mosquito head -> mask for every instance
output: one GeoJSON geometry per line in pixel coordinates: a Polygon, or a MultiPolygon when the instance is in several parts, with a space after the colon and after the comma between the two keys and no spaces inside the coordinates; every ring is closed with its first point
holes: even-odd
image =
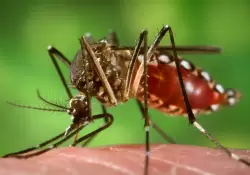
{"type": "Polygon", "coordinates": [[[73,123],[84,123],[84,122],[89,120],[90,116],[89,115],[89,108],[87,98],[83,95],[77,95],[70,100],[69,105],[70,106],[68,110],[67,109],[68,114],[72,115],[73,123]]]}
{"type": "Polygon", "coordinates": [[[89,108],[88,101],[86,97],[87,96],[82,95],[78,95],[74,97],[69,101],[69,107],[67,111],[69,115],[72,115],[72,124],[68,127],[67,127],[65,132],[65,136],[69,134],[72,130],[78,127],[79,125],[84,124],[88,124],[91,120],[91,116],[89,116],[90,112],[88,111],[90,110],[89,108]]]}

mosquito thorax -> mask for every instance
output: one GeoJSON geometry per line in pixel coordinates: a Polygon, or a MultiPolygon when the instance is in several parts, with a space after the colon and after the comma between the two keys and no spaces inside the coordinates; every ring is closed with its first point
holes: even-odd
{"type": "MultiPolygon", "coordinates": [[[[122,91],[124,87],[124,81],[126,74],[127,68],[126,59],[131,57],[131,53],[127,51],[116,51],[112,49],[112,45],[105,40],[103,40],[91,45],[94,52],[112,88],[117,99],[118,103],[123,101],[122,91]]],[[[92,97],[96,97],[100,102],[106,105],[111,105],[109,99],[108,95],[98,75],[92,62],[88,61],[90,60],[89,55],[85,49],[83,54],[80,49],[76,55],[71,65],[70,72],[70,76],[71,84],[81,92],[86,94],[87,89],[92,97]],[[88,79],[88,88],[86,85],[86,79],[88,79]],[[88,71],[86,71],[86,66],[88,66],[88,71]]]]}

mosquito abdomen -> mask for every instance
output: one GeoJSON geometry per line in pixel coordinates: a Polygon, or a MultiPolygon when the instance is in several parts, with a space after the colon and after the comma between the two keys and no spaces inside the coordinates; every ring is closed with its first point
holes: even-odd
{"type": "MultiPolygon", "coordinates": [[[[235,104],[238,100],[240,96],[236,90],[232,89],[224,89],[221,85],[216,83],[207,72],[200,69],[196,69],[194,65],[190,62],[186,60],[179,58],[179,61],[183,79],[190,104],[195,114],[206,112],[210,112],[215,111],[221,106],[226,105],[231,105],[235,104]]],[[[159,55],[157,63],[153,62],[148,65],[148,83],[149,105],[151,107],[171,115],[186,115],[186,110],[185,105],[178,78],[175,65],[172,60],[170,55],[159,55]]],[[[143,83],[142,81],[140,87],[137,93],[137,98],[143,102],[144,98],[143,87],[143,83]]]]}

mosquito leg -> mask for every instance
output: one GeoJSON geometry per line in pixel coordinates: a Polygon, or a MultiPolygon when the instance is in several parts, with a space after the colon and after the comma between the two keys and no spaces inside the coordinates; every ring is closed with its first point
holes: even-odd
{"type": "MultiPolygon", "coordinates": [[[[173,138],[172,138],[165,133],[158,125],[153,122],[150,116],[149,115],[149,120],[152,127],[153,128],[157,131],[156,132],[168,142],[172,144],[175,144],[176,143],[173,138]]],[[[143,104],[138,100],[136,100],[139,107],[141,113],[143,114],[144,110],[143,104]]]]}
{"type": "Polygon", "coordinates": [[[144,82],[144,117],[145,124],[144,122],[145,131],[146,141],[145,139],[146,149],[145,163],[144,168],[144,175],[148,175],[149,165],[150,147],[150,124],[148,112],[148,74],[147,57],[147,49],[148,51],[147,45],[148,37],[147,39],[148,33],[145,29],[146,33],[144,39],[144,57],[143,61],[144,69],[144,76],[143,74],[144,82]]]}
{"type": "Polygon", "coordinates": [[[98,134],[94,135],[86,139],[81,146],[81,147],[85,147],[89,145],[89,143],[93,141],[93,140],[97,135],[98,134]]]}
{"type": "MultiPolygon", "coordinates": [[[[155,51],[160,42],[165,35],[165,34],[167,31],[168,26],[164,26],[158,34],[153,43],[150,47],[147,52],[147,62],[149,62],[155,51]]],[[[134,95],[135,95],[139,86],[140,81],[142,76],[143,76],[144,69],[144,65],[143,62],[142,62],[139,67],[136,73],[135,78],[133,84],[133,91],[134,95]]]]}
{"type": "Polygon", "coordinates": [[[95,120],[104,118],[108,118],[107,119],[108,122],[99,128],[92,132],[80,138],[74,142],[71,146],[75,146],[83,141],[96,135],[100,132],[112,125],[114,118],[113,120],[113,116],[105,111],[105,113],[104,114],[100,114],[98,115],[92,116],[92,119],[95,120]]]}
{"type": "MultiPolygon", "coordinates": [[[[14,157],[19,158],[20,158],[24,159],[32,157],[37,156],[53,149],[56,148],[66,141],[73,137],[74,136],[88,124],[87,122],[86,124],[84,124],[79,127],[69,134],[62,139],[57,142],[54,144],[48,147],[38,151],[28,154],[22,155],[18,155],[14,157]]],[[[63,132],[63,137],[65,134],[65,132],[63,132]]]]}
{"type": "Polygon", "coordinates": [[[147,30],[143,30],[139,37],[139,38],[136,45],[130,62],[129,65],[125,81],[125,86],[123,94],[124,94],[124,100],[128,100],[130,94],[131,88],[130,89],[131,85],[132,76],[135,64],[135,62],[138,57],[138,55],[140,51],[143,40],[144,42],[144,60],[142,64],[143,64],[144,68],[144,104],[143,113],[145,124],[144,122],[145,131],[146,137],[145,135],[146,141],[145,139],[146,153],[145,157],[144,174],[147,175],[148,173],[149,163],[150,143],[150,123],[148,113],[148,92],[147,75],[148,77],[147,68],[147,36],[148,32],[147,30]]]}
{"type": "MultiPolygon", "coordinates": [[[[59,146],[63,143],[71,138],[83,129],[91,121],[88,121],[86,122],[75,129],[75,128],[70,129],[69,133],[66,136],[65,135],[65,132],[64,132],[53,138],[38,145],[38,146],[23,150],[18,152],[5,155],[4,157],[13,157],[17,158],[24,159],[39,155],[44,153],[59,146]],[[45,148],[41,150],[38,150],[37,149],[43,148],[45,146],[59,139],[64,136],[65,137],[54,144],[49,147],[45,148]],[[30,152],[31,152],[31,153],[23,155],[22,154],[26,153],[30,152]],[[34,150],[38,151],[33,152],[34,150]]],[[[72,145],[73,146],[90,137],[97,134],[98,133],[108,127],[113,123],[113,116],[105,112],[107,111],[104,108],[104,113],[102,114],[96,115],[92,117],[92,120],[95,120],[103,118],[107,118],[108,122],[103,126],[93,132],[90,133],[86,135],[75,141],[72,145]]]]}
{"type": "Polygon", "coordinates": [[[55,48],[51,46],[48,47],[48,52],[51,59],[61,80],[66,91],[69,99],[71,99],[73,97],[71,92],[70,91],[68,86],[67,85],[66,81],[58,64],[56,60],[55,56],[65,64],[69,67],[70,67],[71,63],[66,57],[55,48]]]}
{"type": "Polygon", "coordinates": [[[250,162],[248,162],[237,155],[233,153],[229,150],[223,146],[206,131],[196,120],[196,119],[192,111],[191,105],[190,105],[183,80],[182,76],[181,75],[179,62],[177,59],[177,52],[176,52],[174,39],[173,32],[170,26],[166,26],[165,30],[168,31],[169,31],[169,33],[171,44],[173,48],[174,60],[176,65],[176,69],[177,71],[180,84],[186,107],[188,115],[189,122],[203,134],[210,140],[219,148],[221,149],[231,157],[231,158],[241,162],[249,166],[250,166],[250,162]]]}
{"type": "MultiPolygon", "coordinates": [[[[206,132],[204,128],[200,125],[198,123],[195,118],[190,105],[188,99],[185,89],[184,83],[181,75],[179,62],[178,62],[177,58],[177,54],[174,40],[173,33],[171,27],[170,27],[166,25],[161,30],[157,36],[154,42],[150,47],[147,53],[147,58],[149,62],[151,58],[160,42],[165,35],[168,30],[169,34],[171,43],[173,50],[173,54],[179,81],[180,83],[181,90],[183,95],[187,110],[189,121],[196,128],[213,142],[217,147],[222,149],[225,152],[231,157],[234,159],[244,163],[247,165],[250,165],[250,163],[245,160],[244,160],[237,155],[234,154],[224,147],[217,141],[211,137],[211,135],[206,132]]],[[[145,68],[143,63],[142,62],[137,71],[133,85],[133,92],[136,93],[142,76],[145,68]]]]}
{"type": "Polygon", "coordinates": [[[233,153],[228,149],[222,145],[207,132],[196,120],[192,121],[189,120],[190,123],[196,128],[204,135],[216,145],[216,147],[222,149],[226,154],[227,152],[228,156],[235,160],[239,161],[243,163],[248,166],[250,166],[250,162],[247,162],[249,161],[243,159],[239,156],[233,153]]]}
{"type": "Polygon", "coordinates": [[[155,46],[159,44],[160,41],[168,30],[169,32],[169,34],[171,43],[173,50],[173,54],[177,72],[178,77],[180,84],[181,89],[186,107],[188,115],[189,122],[210,140],[219,148],[221,149],[231,157],[231,158],[241,162],[249,166],[250,166],[250,163],[245,160],[244,160],[237,155],[233,153],[223,146],[208,133],[196,120],[194,114],[193,114],[191,106],[189,102],[182,76],[180,71],[180,67],[179,62],[177,58],[177,54],[174,40],[173,32],[170,26],[164,26],[159,33],[153,45],[154,46],[150,48],[148,52],[149,57],[150,56],[154,53],[149,53],[152,52],[155,50],[155,46]]]}
{"type": "MultiPolygon", "coordinates": [[[[112,31],[110,31],[106,39],[107,39],[108,43],[111,43],[111,45],[116,46],[118,46],[119,43],[118,40],[116,33],[112,31]]],[[[82,143],[82,147],[84,147],[88,145],[97,135],[96,133],[95,135],[93,135],[85,140],[83,144],[82,143]]],[[[88,44],[92,44],[94,43],[94,39],[92,38],[91,34],[87,34],[86,36],[85,34],[86,41],[87,39],[88,44]]],[[[108,113],[106,111],[106,108],[103,104],[102,107],[103,114],[104,114],[108,113]]],[[[104,117],[104,123],[107,124],[108,124],[109,121],[107,117],[104,117]]]]}
{"type": "MultiPolygon", "coordinates": [[[[82,147],[84,147],[88,145],[97,135],[98,134],[94,135],[85,140],[83,144],[82,143],[82,147]]],[[[101,105],[102,107],[103,114],[106,114],[107,112],[106,107],[103,105],[101,105]]],[[[107,124],[109,123],[109,121],[107,117],[104,117],[104,123],[107,124]]]]}
{"type": "MultiPolygon", "coordinates": [[[[91,102],[91,98],[89,88],[90,87],[89,84],[89,66],[88,61],[87,59],[83,59],[84,63],[84,69],[86,73],[84,74],[86,82],[86,95],[88,107],[88,110],[89,108],[88,113],[89,113],[88,116],[92,116],[91,102]]],[[[80,42],[82,54],[82,58],[84,58],[84,41],[81,39],[85,37],[81,37],[80,42]]],[[[85,42],[87,43],[86,39],[85,42]]]]}
{"type": "MultiPolygon", "coordinates": [[[[5,155],[4,157],[12,157],[25,159],[28,158],[42,154],[52,149],[56,148],[62,144],[63,143],[71,138],[83,129],[89,122],[85,122],[87,123],[81,125],[81,126],[76,129],[72,129],[68,135],[65,136],[65,135],[65,132],[64,132],[53,138],[38,145],[38,146],[23,150],[18,152],[5,155]],[[42,148],[47,145],[54,141],[61,138],[61,137],[66,136],[62,139],[49,147],[41,150],[35,151],[37,152],[30,152],[32,151],[42,148]],[[28,153],[29,151],[30,153],[29,154],[21,155],[20,154],[28,153]]],[[[93,116],[92,119],[95,120],[103,118],[107,118],[108,122],[103,126],[95,131],[82,137],[74,142],[72,145],[73,146],[74,146],[84,140],[94,135],[108,127],[112,124],[113,120],[113,116],[109,114],[104,111],[104,114],[101,114],[93,116]]]]}
{"type": "Polygon", "coordinates": [[[127,75],[126,73],[125,85],[124,92],[121,94],[124,94],[124,100],[128,100],[130,93],[131,89],[130,86],[131,88],[132,75],[133,73],[136,60],[137,59],[140,52],[140,50],[142,43],[146,36],[148,32],[145,30],[143,30],[139,37],[139,38],[136,45],[130,62],[128,68],[127,75]]]}
{"type": "MultiPolygon", "coordinates": [[[[86,72],[85,75],[87,89],[86,87],[86,95],[88,102],[89,116],[92,116],[91,111],[92,111],[91,108],[91,104],[90,99],[91,97],[89,91],[89,83],[88,79],[89,67],[87,63],[87,61],[85,58],[84,62],[85,60],[85,66],[84,68],[86,72]]],[[[87,139],[82,145],[82,146],[86,146],[98,135],[96,134],[94,135],[93,135],[88,138],[87,139]]],[[[82,53],[83,54],[84,48],[83,46],[85,45],[84,41],[81,39],[80,41],[81,45],[82,53]]],[[[107,112],[106,111],[106,109],[102,104],[102,109],[104,116],[107,112]]],[[[107,124],[108,124],[108,118],[106,117],[104,117],[104,123],[107,124]]],[[[83,57],[81,58],[84,58],[84,55],[81,56],[83,57]]],[[[104,76],[106,79],[105,73],[104,76]]],[[[97,63],[99,63],[98,61],[97,63]]],[[[101,68],[102,71],[102,68],[100,67],[101,68]]],[[[100,63],[99,65],[100,66],[100,63]]]]}
{"type": "MultiPolygon", "coordinates": [[[[222,49],[218,47],[212,46],[182,46],[178,45],[177,47],[176,45],[176,50],[178,53],[187,54],[217,54],[221,53],[222,49]]],[[[167,52],[165,51],[173,51],[173,50],[172,46],[161,46],[157,47],[157,50],[161,52],[163,51],[167,52]]]]}
{"type": "Polygon", "coordinates": [[[13,157],[20,156],[20,154],[22,154],[30,152],[41,148],[51,143],[60,138],[64,136],[65,132],[64,132],[60,134],[40,144],[34,147],[29,148],[24,150],[12,153],[7,154],[2,157],[13,157]]]}
{"type": "Polygon", "coordinates": [[[101,66],[96,57],[94,52],[91,47],[88,43],[84,36],[82,36],[80,40],[81,42],[81,46],[83,51],[83,47],[84,45],[86,49],[89,55],[90,55],[91,61],[95,67],[95,69],[98,75],[106,90],[108,94],[111,104],[116,105],[117,105],[117,100],[115,96],[112,88],[108,81],[106,76],[101,66]]]}

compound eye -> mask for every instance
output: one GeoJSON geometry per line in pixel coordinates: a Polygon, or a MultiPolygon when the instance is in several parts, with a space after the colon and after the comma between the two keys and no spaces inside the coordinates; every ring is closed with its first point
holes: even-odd
{"type": "Polygon", "coordinates": [[[72,103],[75,105],[79,104],[81,102],[78,100],[74,100],[72,103]]]}

